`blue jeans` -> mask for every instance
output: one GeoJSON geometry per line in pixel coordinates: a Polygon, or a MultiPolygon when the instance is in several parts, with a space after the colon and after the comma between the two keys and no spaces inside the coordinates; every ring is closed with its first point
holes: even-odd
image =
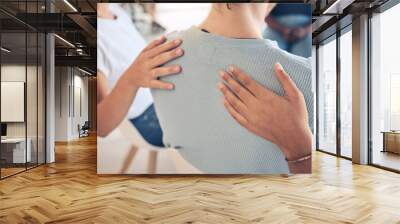
{"type": "Polygon", "coordinates": [[[160,147],[164,147],[163,140],[163,133],[160,126],[159,121],[155,112],[154,105],[155,104],[152,104],[138,117],[129,120],[134,125],[141,135],[149,144],[160,147]]]}

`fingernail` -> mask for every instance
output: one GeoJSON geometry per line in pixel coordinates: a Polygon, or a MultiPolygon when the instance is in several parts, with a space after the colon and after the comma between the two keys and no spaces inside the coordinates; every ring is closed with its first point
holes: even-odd
{"type": "Polygon", "coordinates": [[[225,74],[225,72],[224,71],[220,71],[219,74],[221,78],[224,78],[225,74]]]}
{"type": "Polygon", "coordinates": [[[278,70],[282,71],[283,69],[282,65],[278,62],[276,64],[278,70]]]}
{"type": "Polygon", "coordinates": [[[173,85],[169,85],[168,89],[169,88],[171,90],[175,87],[173,85]]]}
{"type": "Polygon", "coordinates": [[[181,43],[181,40],[179,39],[177,39],[173,41],[175,42],[173,43],[177,44],[181,43]]]}
{"type": "Polygon", "coordinates": [[[228,69],[231,73],[232,72],[234,71],[234,67],[233,66],[229,66],[228,69]]]}
{"type": "Polygon", "coordinates": [[[181,49],[177,49],[176,52],[177,55],[182,55],[183,54],[183,50],[181,49]]]}
{"type": "Polygon", "coordinates": [[[220,84],[219,82],[218,87],[221,91],[224,87],[225,86],[221,83],[220,84]]]}
{"type": "Polygon", "coordinates": [[[230,75],[226,72],[224,70],[222,77],[224,80],[228,81],[229,78],[230,80],[230,75]]]}

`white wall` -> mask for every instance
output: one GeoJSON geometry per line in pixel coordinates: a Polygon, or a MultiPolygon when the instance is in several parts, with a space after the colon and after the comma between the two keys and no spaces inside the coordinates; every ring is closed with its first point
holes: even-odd
{"type": "MultiPolygon", "coordinates": [[[[30,133],[34,132],[29,130],[35,130],[35,136],[36,134],[36,121],[37,117],[36,112],[37,101],[36,96],[37,98],[36,91],[36,80],[33,80],[30,75],[34,73],[36,77],[36,66],[29,66],[25,67],[25,65],[14,65],[11,64],[7,65],[1,65],[1,81],[6,82],[15,82],[13,81],[22,82],[26,83],[25,76],[27,70],[28,74],[28,82],[29,86],[27,89],[27,106],[30,108],[27,108],[27,119],[29,123],[28,126],[28,138],[30,133]],[[34,124],[31,123],[34,122],[34,124]]],[[[25,130],[26,122],[7,122],[7,133],[8,137],[25,137],[25,130]]],[[[5,110],[8,108],[1,108],[1,110],[5,110]]]]}
{"type": "MultiPolygon", "coordinates": [[[[46,87],[46,118],[45,116],[46,122],[46,163],[50,163],[55,162],[55,101],[55,38],[53,33],[47,33],[46,36],[46,75],[45,79],[46,87]]],[[[46,6],[49,10],[49,12],[55,12],[54,5],[51,1],[46,1],[46,6]]]]}
{"type": "MultiPolygon", "coordinates": [[[[89,120],[89,100],[88,81],[88,77],[86,76],[81,76],[82,74],[81,72],[80,75],[76,75],[75,78],[75,86],[80,87],[81,91],[81,104],[82,110],[81,114],[76,113],[76,118],[77,118],[76,122],[74,125],[76,128],[78,124],[82,125],[87,121],[89,120]]],[[[80,133],[76,132],[76,136],[80,133]]]]}
{"type": "MultiPolygon", "coordinates": [[[[26,69],[25,65],[13,65],[9,64],[11,65],[2,65],[1,68],[1,81],[16,81],[25,82],[25,79],[26,69]]],[[[24,122],[7,122],[7,137],[13,138],[14,137],[18,138],[21,137],[25,138],[26,123],[24,122]]],[[[5,110],[8,108],[1,108],[1,110],[5,110]]],[[[30,68],[27,69],[30,70],[30,68]]]]}
{"type": "Polygon", "coordinates": [[[88,78],[83,76],[81,72],[75,68],[69,67],[56,67],[55,98],[55,141],[70,141],[79,137],[78,128],[78,124],[83,125],[88,119],[88,78]]]}
{"type": "Polygon", "coordinates": [[[67,141],[69,137],[68,135],[69,129],[68,121],[69,113],[69,101],[68,90],[70,82],[69,71],[68,67],[56,67],[55,70],[55,114],[54,112],[55,118],[55,141],[67,141]]]}

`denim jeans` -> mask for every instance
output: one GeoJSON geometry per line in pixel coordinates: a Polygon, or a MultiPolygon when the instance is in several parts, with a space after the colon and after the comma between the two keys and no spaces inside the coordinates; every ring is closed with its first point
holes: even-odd
{"type": "Polygon", "coordinates": [[[149,144],[160,147],[164,147],[163,140],[163,133],[160,126],[159,121],[155,112],[154,105],[155,104],[152,104],[138,117],[129,120],[131,121],[131,122],[136,128],[142,136],[149,144]]]}

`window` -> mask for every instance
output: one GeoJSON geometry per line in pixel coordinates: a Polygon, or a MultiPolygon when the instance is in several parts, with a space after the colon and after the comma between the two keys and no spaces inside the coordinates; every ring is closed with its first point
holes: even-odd
{"type": "Polygon", "coordinates": [[[336,75],[336,40],[334,39],[324,44],[319,46],[318,51],[318,116],[318,149],[324,151],[332,153],[336,153],[336,75]]]}
{"type": "Polygon", "coordinates": [[[313,145],[312,147],[314,151],[316,148],[316,135],[317,130],[316,125],[317,125],[315,121],[316,121],[317,115],[316,110],[317,112],[316,105],[317,105],[316,100],[317,100],[316,95],[316,88],[317,64],[317,60],[316,62],[317,56],[317,50],[316,45],[312,45],[312,57],[311,55],[312,61],[312,74],[313,78],[312,83],[312,90],[314,94],[314,102],[313,102],[315,106],[314,105],[313,118],[314,120],[313,125],[314,123],[313,130],[314,130],[313,135],[313,145]]]}
{"type": "Polygon", "coordinates": [[[400,130],[400,73],[396,73],[398,74],[391,74],[390,79],[390,118],[389,116],[390,124],[390,130],[400,130]]]}
{"type": "Polygon", "coordinates": [[[340,145],[340,154],[345,157],[352,158],[352,37],[351,26],[350,29],[349,31],[341,35],[340,40],[340,145]]]}
{"type": "Polygon", "coordinates": [[[400,170],[400,76],[400,64],[398,58],[398,52],[400,52],[400,46],[398,42],[400,38],[400,34],[396,28],[400,19],[400,5],[397,5],[382,13],[374,15],[371,19],[372,42],[371,67],[372,65],[371,78],[370,119],[371,123],[370,128],[370,135],[372,143],[370,154],[370,159],[373,164],[397,170],[400,170]]]}

